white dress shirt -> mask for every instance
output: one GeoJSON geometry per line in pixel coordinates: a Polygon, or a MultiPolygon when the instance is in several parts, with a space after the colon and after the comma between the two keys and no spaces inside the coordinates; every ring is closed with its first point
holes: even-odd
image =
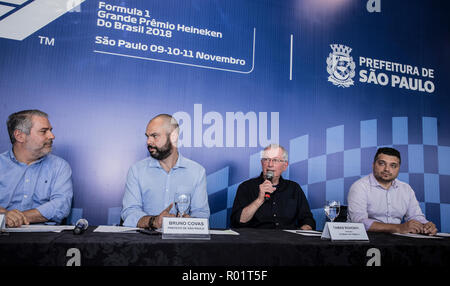
{"type": "Polygon", "coordinates": [[[399,224],[403,221],[416,220],[424,224],[428,222],[423,214],[412,188],[406,183],[395,179],[389,189],[387,190],[382,187],[371,173],[371,174],[360,179],[353,184],[350,189],[348,195],[348,218],[350,222],[363,223],[368,231],[373,222],[377,222],[393,224],[399,224]]]}

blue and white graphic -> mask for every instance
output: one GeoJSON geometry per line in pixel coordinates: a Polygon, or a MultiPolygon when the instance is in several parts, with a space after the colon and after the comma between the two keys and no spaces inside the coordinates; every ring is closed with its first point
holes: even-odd
{"type": "Polygon", "coordinates": [[[2,0],[0,3],[0,37],[10,39],[19,40],[21,41],[40,29],[79,5],[86,0],[80,0],[76,1],[72,0],[61,0],[57,1],[51,0],[2,0]]]}

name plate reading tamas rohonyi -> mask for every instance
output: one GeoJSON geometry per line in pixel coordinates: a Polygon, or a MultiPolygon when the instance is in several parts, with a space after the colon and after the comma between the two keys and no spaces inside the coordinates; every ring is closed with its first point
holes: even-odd
{"type": "Polygon", "coordinates": [[[330,239],[333,241],[357,240],[360,241],[369,241],[364,225],[361,223],[350,223],[342,222],[344,223],[334,222],[332,223],[328,221],[325,225],[321,238],[324,239],[330,239]]]}
{"type": "Polygon", "coordinates": [[[162,229],[163,233],[162,238],[165,239],[210,239],[209,228],[209,223],[208,219],[204,218],[196,218],[174,217],[164,217],[162,229]]]}

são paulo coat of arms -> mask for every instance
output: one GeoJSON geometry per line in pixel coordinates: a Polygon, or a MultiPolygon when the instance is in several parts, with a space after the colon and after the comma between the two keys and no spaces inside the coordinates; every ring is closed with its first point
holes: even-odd
{"type": "Polygon", "coordinates": [[[352,49],[344,45],[331,44],[332,53],[330,53],[326,61],[327,63],[327,71],[329,75],[328,80],[334,84],[340,87],[348,87],[354,84],[353,78],[355,75],[355,63],[350,55],[352,49]]]}

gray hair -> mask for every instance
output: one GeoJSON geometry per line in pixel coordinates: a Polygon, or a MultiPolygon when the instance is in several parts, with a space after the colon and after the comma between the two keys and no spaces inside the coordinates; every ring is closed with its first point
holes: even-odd
{"type": "Polygon", "coordinates": [[[282,150],[283,154],[283,160],[288,161],[288,153],[286,149],[282,146],[278,144],[271,144],[266,147],[265,147],[263,151],[261,151],[261,158],[265,158],[264,157],[265,150],[266,151],[270,149],[278,149],[278,148],[282,150]]]}
{"type": "Polygon", "coordinates": [[[7,127],[11,143],[14,144],[16,141],[14,134],[14,130],[19,130],[25,134],[29,135],[32,127],[32,116],[38,116],[48,118],[48,114],[39,110],[24,110],[11,114],[8,118],[7,123],[7,127]]]}

